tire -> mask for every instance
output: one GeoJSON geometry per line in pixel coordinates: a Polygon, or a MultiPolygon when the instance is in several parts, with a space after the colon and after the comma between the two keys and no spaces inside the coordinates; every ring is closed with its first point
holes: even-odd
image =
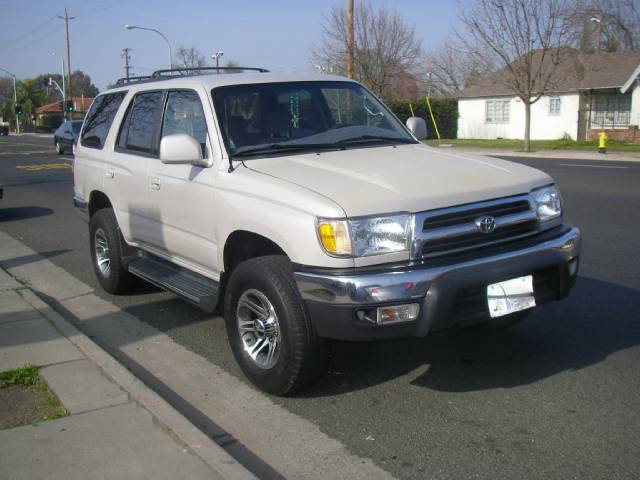
{"type": "Polygon", "coordinates": [[[238,364],[251,383],[270,394],[286,395],[310,386],[327,370],[327,346],[325,340],[316,336],[306,307],[298,292],[289,260],[281,254],[254,258],[241,263],[231,274],[226,290],[224,307],[226,327],[231,348],[238,364]],[[242,335],[239,324],[240,320],[246,323],[242,335]],[[260,309],[247,308],[249,304],[258,305],[260,309]],[[249,351],[257,349],[253,359],[249,351]]]}
{"type": "Polygon", "coordinates": [[[56,140],[55,143],[55,149],[57,154],[60,155],[64,154],[64,148],[61,144],[59,140],[56,140]]]}
{"type": "Polygon", "coordinates": [[[90,250],[95,273],[98,280],[104,290],[109,293],[114,294],[126,293],[132,289],[134,282],[134,276],[125,269],[122,259],[122,239],[113,210],[109,208],[99,210],[92,215],[89,226],[90,232],[90,250]]]}

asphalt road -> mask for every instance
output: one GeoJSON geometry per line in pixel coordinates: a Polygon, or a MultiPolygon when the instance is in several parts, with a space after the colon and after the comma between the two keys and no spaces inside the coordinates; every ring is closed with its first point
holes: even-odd
{"type": "MultiPolygon", "coordinates": [[[[344,442],[353,452],[370,459],[400,478],[640,478],[640,257],[637,253],[640,235],[640,163],[517,158],[521,162],[543,169],[555,178],[564,196],[567,221],[583,228],[584,246],[580,276],[572,295],[564,301],[539,307],[523,324],[505,331],[490,332],[474,329],[434,334],[425,339],[367,344],[335,343],[330,373],[312,390],[295,398],[275,399],[285,408],[316,423],[325,433],[344,442]]],[[[114,297],[101,292],[94,278],[89,258],[87,228],[72,210],[71,195],[70,156],[56,157],[49,139],[30,137],[1,137],[0,142],[0,187],[4,187],[4,199],[0,201],[0,227],[95,289],[98,294],[236,376],[242,377],[229,350],[222,320],[210,316],[164,292],[147,286],[131,296],[114,297]]]]}

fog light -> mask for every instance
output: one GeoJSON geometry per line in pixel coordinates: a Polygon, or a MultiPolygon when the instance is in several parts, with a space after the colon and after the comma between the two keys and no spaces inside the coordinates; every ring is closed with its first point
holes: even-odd
{"type": "Polygon", "coordinates": [[[387,324],[410,321],[417,319],[419,312],[419,304],[413,302],[413,304],[379,307],[377,310],[377,324],[387,324]]]}
{"type": "Polygon", "coordinates": [[[569,273],[571,277],[575,276],[577,274],[578,268],[578,259],[577,257],[570,261],[568,266],[569,268],[569,273]]]}

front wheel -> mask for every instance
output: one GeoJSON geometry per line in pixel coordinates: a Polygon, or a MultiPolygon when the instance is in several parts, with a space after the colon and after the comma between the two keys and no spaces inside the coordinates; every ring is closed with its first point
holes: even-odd
{"type": "Polygon", "coordinates": [[[325,341],[315,335],[306,307],[299,294],[294,280],[290,262],[286,257],[274,255],[255,258],[245,261],[234,270],[229,280],[225,297],[225,319],[230,345],[234,355],[243,372],[252,383],[266,392],[278,395],[285,395],[312,385],[326,370],[327,353],[325,341]]]}
{"type": "Polygon", "coordinates": [[[55,142],[55,149],[57,154],[60,155],[64,154],[64,148],[58,139],[55,142]]]}

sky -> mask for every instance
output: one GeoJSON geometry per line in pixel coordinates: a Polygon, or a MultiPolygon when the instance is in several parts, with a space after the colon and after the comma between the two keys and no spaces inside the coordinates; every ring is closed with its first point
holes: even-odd
{"type": "MultiPolygon", "coordinates": [[[[0,67],[15,74],[19,79],[33,77],[41,73],[60,72],[64,48],[64,22],[55,16],[64,14],[64,7],[74,19],[69,22],[72,70],[79,69],[90,75],[95,85],[101,90],[118,78],[124,76],[122,48],[130,48],[132,71],[134,75],[144,75],[168,66],[168,48],[162,38],[153,32],[124,29],[125,24],[156,28],[168,38],[175,53],[179,46],[194,46],[210,59],[210,55],[219,50],[224,52],[221,64],[231,59],[244,66],[257,66],[280,72],[307,72],[313,69],[309,51],[321,38],[323,20],[333,6],[346,5],[346,0],[68,0],[0,0],[0,67]]],[[[454,0],[371,0],[373,5],[382,5],[398,13],[415,26],[416,33],[426,48],[440,44],[456,25],[459,4],[454,0]]]]}

